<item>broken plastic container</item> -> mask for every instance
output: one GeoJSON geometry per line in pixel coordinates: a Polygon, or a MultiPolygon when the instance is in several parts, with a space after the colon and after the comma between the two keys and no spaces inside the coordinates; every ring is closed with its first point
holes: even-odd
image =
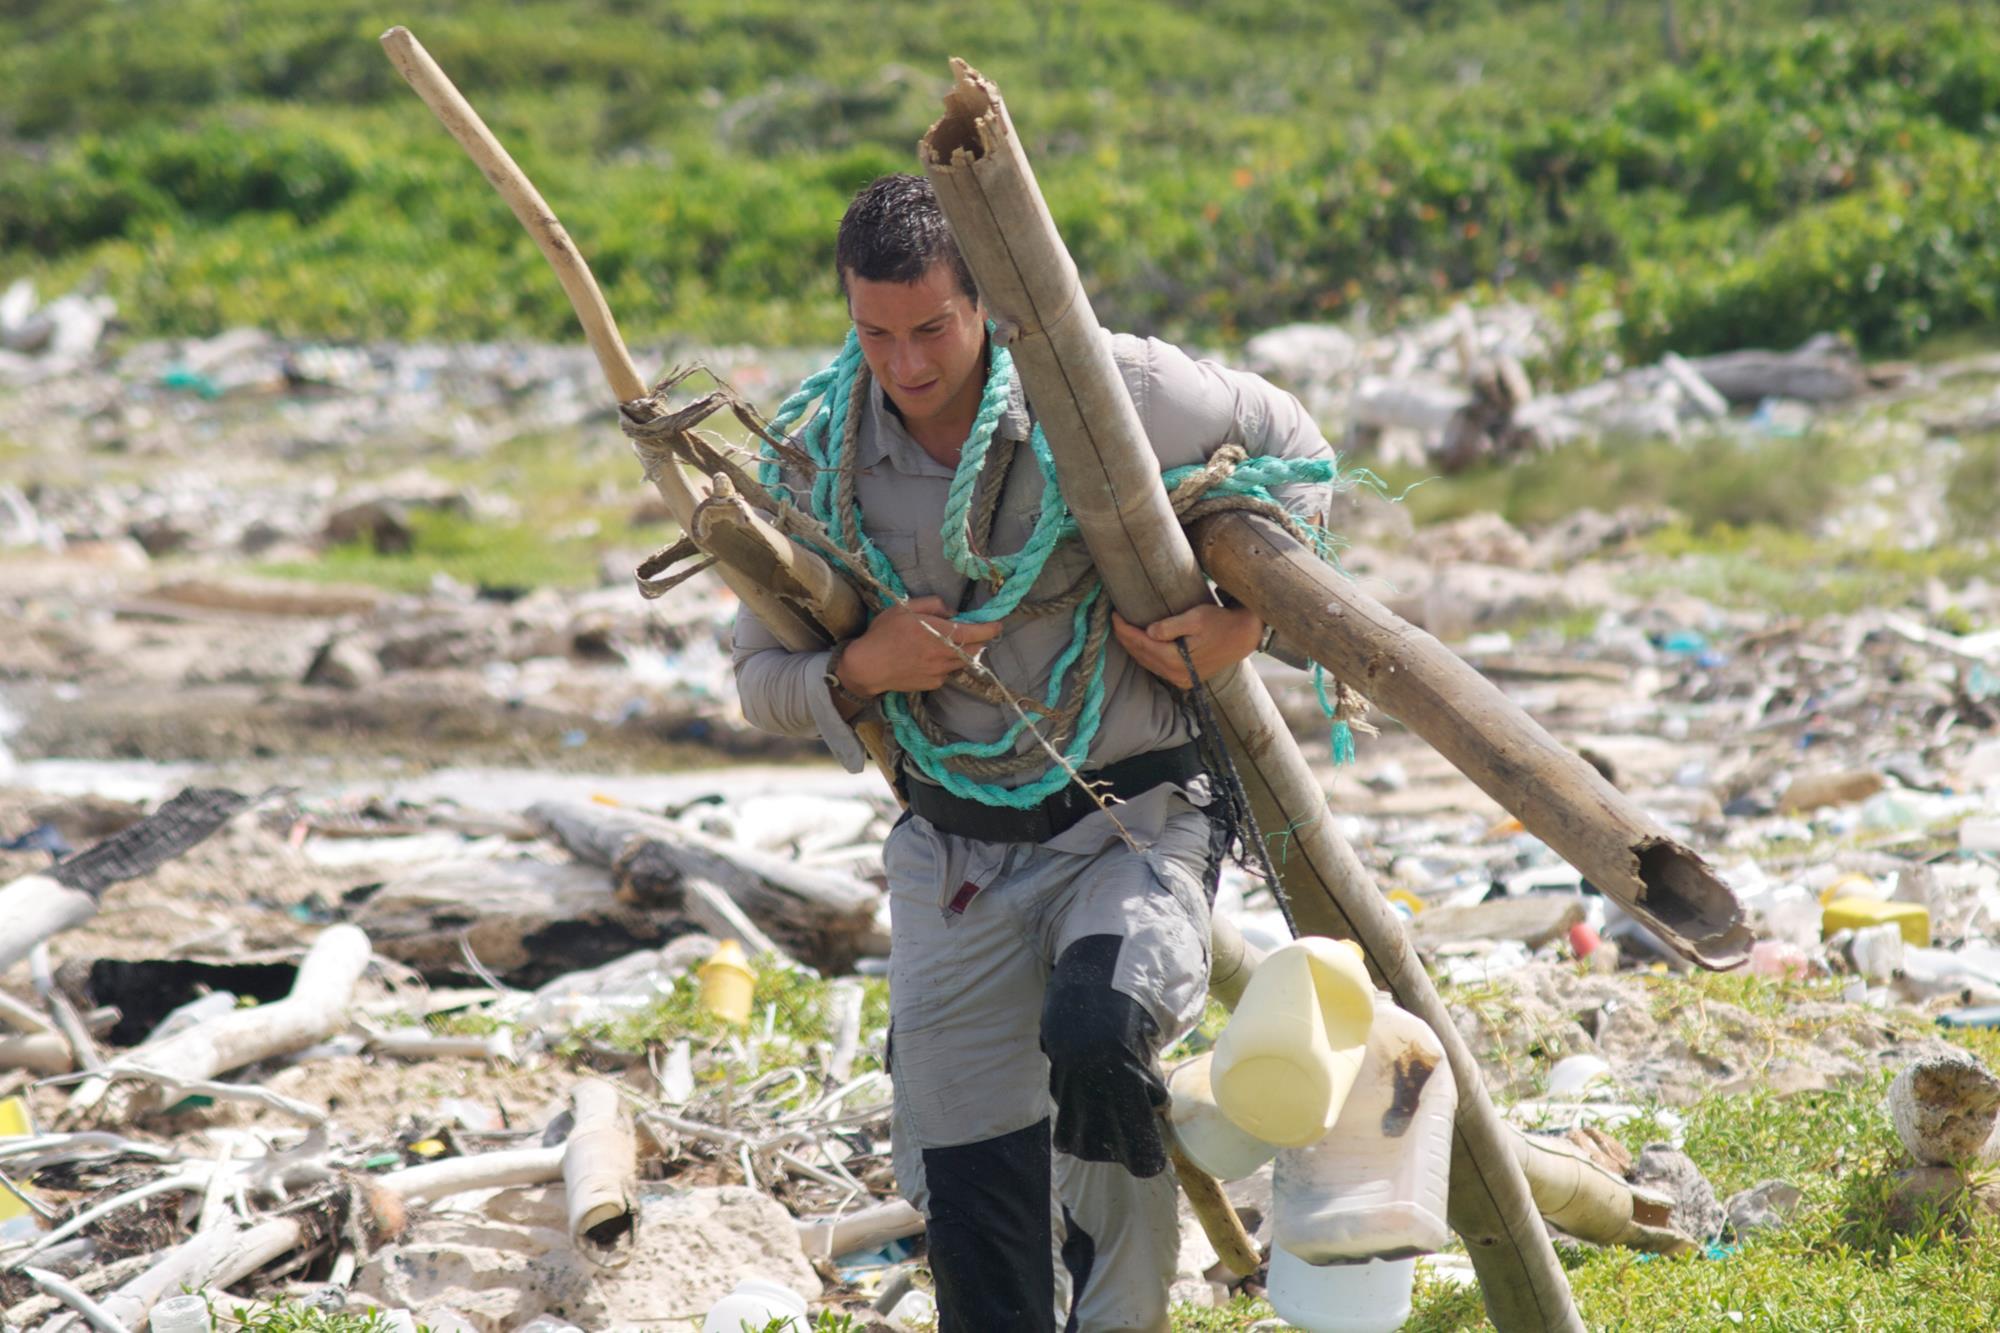
{"type": "Polygon", "coordinates": [[[150,1313],[149,1326],[155,1333],[210,1333],[211,1323],[208,1302],[204,1297],[194,1294],[186,1294],[172,1297],[157,1304],[150,1313]]]}
{"type": "Polygon", "coordinates": [[[1169,1078],[1172,1123],[1181,1148],[1192,1162],[1222,1182],[1242,1179],[1254,1173],[1278,1154],[1278,1146],[1250,1135],[1228,1118],[1215,1103],[1211,1082],[1212,1050],[1178,1066],[1169,1078]]]}
{"type": "Polygon", "coordinates": [[[1440,1042],[1424,1022],[1382,998],[1377,1004],[1365,1059],[1335,1128],[1316,1144],[1279,1153],[1273,1176],[1273,1238],[1275,1246],[1310,1264],[1412,1255],[1441,1249],[1450,1239],[1445,1217],[1456,1086],[1440,1042]]]}
{"type": "Polygon", "coordinates": [[[1266,1299],[1287,1323],[1307,1333],[1392,1333],[1406,1322],[1410,1314],[1415,1258],[1314,1265],[1279,1247],[1271,1252],[1266,1299]]]}
{"type": "Polygon", "coordinates": [[[1335,1123],[1364,1060],[1376,995],[1354,943],[1306,936],[1272,952],[1258,967],[1215,1046],[1210,1071],[1215,1102],[1237,1127],[1256,1138],[1285,1147],[1300,1147],[1320,1139],[1335,1123]]]}

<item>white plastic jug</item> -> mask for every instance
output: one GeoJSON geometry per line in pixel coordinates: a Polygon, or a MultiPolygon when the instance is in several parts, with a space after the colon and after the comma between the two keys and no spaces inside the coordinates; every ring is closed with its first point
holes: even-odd
{"type": "Polygon", "coordinates": [[[1427,1025],[1383,996],[1378,1000],[1364,1062],[1333,1131],[1316,1144],[1279,1153],[1274,1170],[1273,1233],[1274,1245],[1311,1264],[1379,1257],[1402,1258],[1443,1248],[1449,1237],[1445,1214],[1456,1085],[1439,1042],[1427,1025]]]}
{"type": "Polygon", "coordinates": [[[1306,1333],[1394,1333],[1410,1316],[1415,1258],[1314,1265],[1279,1247],[1271,1251],[1266,1297],[1282,1319],[1306,1333]]]}
{"type": "Polygon", "coordinates": [[[807,1333],[809,1322],[806,1301],[789,1287],[768,1279],[751,1277],[740,1280],[735,1289],[710,1309],[702,1325],[702,1333],[744,1333],[745,1326],[754,1333],[763,1333],[773,1320],[786,1320],[780,1327],[785,1333],[807,1333]]]}
{"type": "Polygon", "coordinates": [[[1229,1119],[1251,1136],[1284,1147],[1299,1147],[1316,1141],[1334,1125],[1362,1063],[1376,997],[1356,945],[1320,937],[1303,937],[1271,953],[1258,966],[1214,1049],[1210,1072],[1215,1101],[1229,1119]]]}
{"type": "Polygon", "coordinates": [[[1257,1138],[1236,1126],[1216,1105],[1211,1083],[1212,1050],[1183,1063],[1171,1073],[1168,1083],[1171,1099],[1170,1116],[1178,1143],[1189,1159],[1207,1173],[1223,1181],[1240,1180],[1254,1173],[1278,1153],[1278,1146],[1257,1138]]]}

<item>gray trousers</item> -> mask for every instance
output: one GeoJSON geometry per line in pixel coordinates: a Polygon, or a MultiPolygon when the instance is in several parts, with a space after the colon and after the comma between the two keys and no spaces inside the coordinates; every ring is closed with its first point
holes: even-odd
{"type": "Polygon", "coordinates": [[[1156,1056],[1200,1019],[1208,974],[1210,821],[1178,788],[1164,786],[1115,808],[1137,851],[1100,811],[1047,844],[1000,844],[949,835],[914,814],[897,827],[884,847],[892,910],[891,980],[894,1166],[902,1193],[926,1216],[942,1333],[991,1329],[1164,1330],[1179,1241],[1175,1179],[1165,1162],[1152,1111],[1165,1101],[1156,1056]]]}

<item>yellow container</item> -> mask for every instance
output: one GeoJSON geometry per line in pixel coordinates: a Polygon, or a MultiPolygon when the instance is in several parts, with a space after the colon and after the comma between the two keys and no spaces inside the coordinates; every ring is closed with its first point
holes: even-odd
{"type": "Polygon", "coordinates": [[[1282,1147],[1300,1147],[1320,1139],[1335,1124],[1365,1055],[1376,995],[1358,948],[1349,942],[1307,936],[1273,952],[1258,967],[1216,1045],[1209,1070],[1215,1103],[1229,1120],[1252,1137],[1282,1147]]]}
{"type": "Polygon", "coordinates": [[[1926,948],[1932,939],[1929,911],[1922,905],[1905,902],[1846,897],[1833,899],[1823,906],[1823,939],[1842,929],[1860,929],[1887,923],[1897,924],[1906,944],[1926,948]]]}
{"type": "Polygon", "coordinates": [[[755,976],[740,945],[735,940],[723,940],[697,973],[700,985],[700,1001],[704,1009],[727,1022],[740,1026],[746,1024],[750,1016],[755,976]]]}

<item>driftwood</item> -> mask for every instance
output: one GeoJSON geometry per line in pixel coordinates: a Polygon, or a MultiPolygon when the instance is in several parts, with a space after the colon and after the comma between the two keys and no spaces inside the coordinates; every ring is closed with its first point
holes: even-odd
{"type": "Polygon", "coordinates": [[[636,1141],[631,1119],[617,1088],[602,1079],[589,1079],[579,1083],[572,1093],[572,1127],[565,1143],[562,1167],[569,1231],[573,1247],[592,1262],[605,1266],[618,1266],[630,1260],[637,1238],[639,1208],[635,1201],[636,1141]]]}
{"type": "Polygon", "coordinates": [[[638,950],[661,947],[687,926],[619,900],[596,872],[580,866],[529,860],[470,859],[436,863],[397,873],[355,912],[354,922],[366,930],[379,953],[418,970],[432,983],[459,984],[476,978],[479,967],[490,971],[515,987],[532,988],[565,973],[596,966],[638,950]]]}
{"type": "Polygon", "coordinates": [[[304,1244],[312,1234],[305,1219],[294,1215],[265,1220],[243,1229],[220,1229],[200,1234],[166,1252],[154,1266],[117,1289],[101,1303],[106,1313],[135,1333],[145,1327],[151,1311],[158,1302],[185,1289],[227,1287],[304,1244]]]}
{"type": "Polygon", "coordinates": [[[104,1099],[113,1081],[128,1071],[143,1071],[146,1081],[122,1110],[126,1114],[142,1114],[161,1105],[163,1095],[159,1080],[213,1080],[217,1075],[324,1040],[345,1027],[353,992],[372,955],[367,935],[353,925],[336,925],[323,932],[306,954],[290,996],[285,1000],[208,1019],[158,1042],[143,1043],[108,1063],[98,1076],[80,1086],[69,1107],[72,1115],[91,1109],[104,1099]]]}
{"type": "Polygon", "coordinates": [[[1583,760],[1556,743],[1531,717],[1432,636],[1410,625],[1367,596],[1276,523],[1251,514],[1224,513],[1197,524],[1195,541],[1204,566],[1222,587],[1286,631],[1311,657],[1416,732],[1600,889],[1686,958],[1710,968],[1735,967],[1747,958],[1752,937],[1734,893],[1695,852],[1678,842],[1583,760]]]}
{"type": "Polygon", "coordinates": [[[96,913],[102,895],[111,885],[143,876],[195,846],[250,803],[250,798],[228,790],[185,788],[151,816],[40,873],[25,876],[0,887],[0,973],[27,957],[36,945],[55,934],[81,924],[96,913]]]}
{"type": "Polygon", "coordinates": [[[613,869],[622,892],[634,900],[686,909],[693,886],[713,886],[737,906],[755,925],[793,955],[822,970],[845,971],[857,957],[887,952],[877,919],[881,896],[873,886],[851,877],[800,865],[795,860],[705,836],[666,819],[626,809],[564,802],[539,802],[526,813],[580,859],[613,869]]]}
{"type": "Polygon", "coordinates": [[[452,1158],[391,1171],[373,1179],[372,1186],[409,1205],[430,1202],[464,1191],[545,1184],[563,1180],[566,1147],[560,1146],[505,1150],[452,1158]]]}
{"type": "Polygon", "coordinates": [[[1730,403],[1752,404],[1771,397],[1817,402],[1841,401],[1858,396],[1869,388],[1868,372],[1850,348],[1836,338],[1823,333],[1790,352],[1746,350],[1692,359],[1685,364],[1730,403]]]}
{"type": "MultiPolygon", "coordinates": [[[[643,427],[672,415],[641,378],[587,264],[552,210],[477,114],[407,28],[388,29],[381,40],[389,60],[488,178],[543,253],[563,286],[624,418],[643,427]]],[[[735,548],[717,563],[717,572],[736,595],[791,652],[825,647],[859,627],[844,624],[845,608],[859,604],[830,591],[830,572],[821,558],[767,529],[738,528],[731,540],[767,542],[763,555],[749,556],[735,548]],[[750,568],[770,579],[764,583],[750,568]]],[[[683,533],[692,533],[696,508],[711,495],[709,479],[687,475],[677,463],[648,464],[648,476],[683,533]]],[[[856,728],[869,751],[890,778],[886,725],[866,720],[856,728]]],[[[704,405],[687,415],[686,430],[690,430],[716,406],[704,405]]]]}
{"type": "Polygon", "coordinates": [[[891,1241],[919,1234],[925,1230],[925,1219],[914,1206],[900,1198],[875,1204],[837,1218],[798,1221],[797,1229],[802,1249],[809,1259],[827,1259],[861,1250],[874,1249],[891,1241]]]}
{"type": "MultiPolygon", "coordinates": [[[[1009,327],[1019,373],[1055,456],[1061,488],[1116,607],[1131,622],[1144,625],[1208,599],[1208,585],[1174,516],[1137,416],[994,85],[955,61],[956,80],[941,118],[920,143],[920,157],[992,314],[1009,327]]],[[[1210,683],[1224,733],[1264,830],[1290,834],[1280,873],[1301,929],[1358,940],[1400,1004],[1429,1024],[1443,1042],[1460,1091],[1452,1168],[1452,1221],[1475,1259],[1489,1313],[1503,1330],[1581,1330],[1568,1286],[1470,1052],[1366,869],[1333,829],[1323,793],[1257,676],[1239,665],[1210,683]]]]}

